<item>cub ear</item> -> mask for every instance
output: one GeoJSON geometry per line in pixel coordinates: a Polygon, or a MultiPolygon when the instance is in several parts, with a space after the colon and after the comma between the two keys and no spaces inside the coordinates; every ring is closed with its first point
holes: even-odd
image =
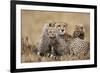
{"type": "Polygon", "coordinates": [[[64,23],[66,28],[67,26],[68,28],[68,24],[66,23],[64,23]]]}
{"type": "Polygon", "coordinates": [[[58,27],[58,22],[56,22],[55,25],[55,27],[58,27]]]}
{"type": "Polygon", "coordinates": [[[78,27],[77,23],[76,25],[75,23],[75,27],[78,27]]]}
{"type": "Polygon", "coordinates": [[[80,24],[80,28],[83,29],[84,28],[83,24],[80,24]]]}

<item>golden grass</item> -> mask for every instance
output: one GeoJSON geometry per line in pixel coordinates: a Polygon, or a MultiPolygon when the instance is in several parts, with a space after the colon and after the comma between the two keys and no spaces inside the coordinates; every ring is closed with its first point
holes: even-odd
{"type": "MultiPolygon", "coordinates": [[[[37,62],[46,62],[59,61],[67,61],[80,60],[86,60],[90,59],[90,53],[88,52],[89,53],[84,56],[84,55],[77,56],[73,55],[74,56],[69,55],[57,56],[50,57],[46,56],[40,56],[33,52],[29,49],[27,48],[29,51],[24,52],[21,56],[21,62],[24,63],[37,62]]],[[[34,48],[33,47],[33,49],[34,49],[34,48]]]]}

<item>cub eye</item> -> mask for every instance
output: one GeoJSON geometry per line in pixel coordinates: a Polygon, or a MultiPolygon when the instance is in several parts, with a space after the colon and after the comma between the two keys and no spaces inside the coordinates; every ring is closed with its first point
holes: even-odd
{"type": "Polygon", "coordinates": [[[57,26],[60,27],[60,25],[57,26]]]}
{"type": "Polygon", "coordinates": [[[83,27],[80,28],[83,29],[83,27]]]}
{"type": "Polygon", "coordinates": [[[50,27],[53,25],[50,23],[49,26],[50,27]]]}
{"type": "Polygon", "coordinates": [[[64,27],[66,26],[64,25],[63,25],[64,27]]]}
{"type": "Polygon", "coordinates": [[[55,24],[53,22],[52,27],[55,27],[55,24]]]}

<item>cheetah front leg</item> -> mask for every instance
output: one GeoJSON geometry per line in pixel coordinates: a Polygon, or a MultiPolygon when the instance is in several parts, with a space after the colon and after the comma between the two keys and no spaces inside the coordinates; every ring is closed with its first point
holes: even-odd
{"type": "Polygon", "coordinates": [[[51,49],[51,53],[50,57],[53,57],[55,54],[54,47],[52,45],[51,49]]]}

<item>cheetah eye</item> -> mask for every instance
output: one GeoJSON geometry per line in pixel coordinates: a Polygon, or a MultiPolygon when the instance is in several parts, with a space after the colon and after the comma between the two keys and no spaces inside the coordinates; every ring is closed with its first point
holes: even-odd
{"type": "Polygon", "coordinates": [[[80,28],[83,30],[83,27],[80,28]]]}
{"type": "Polygon", "coordinates": [[[57,26],[60,27],[60,25],[57,26]]]}
{"type": "Polygon", "coordinates": [[[49,26],[50,27],[53,25],[50,23],[49,26]]]}
{"type": "Polygon", "coordinates": [[[52,27],[55,27],[55,23],[54,24],[53,22],[52,27]]]}
{"type": "Polygon", "coordinates": [[[64,27],[66,26],[64,25],[63,25],[64,27]]]}

